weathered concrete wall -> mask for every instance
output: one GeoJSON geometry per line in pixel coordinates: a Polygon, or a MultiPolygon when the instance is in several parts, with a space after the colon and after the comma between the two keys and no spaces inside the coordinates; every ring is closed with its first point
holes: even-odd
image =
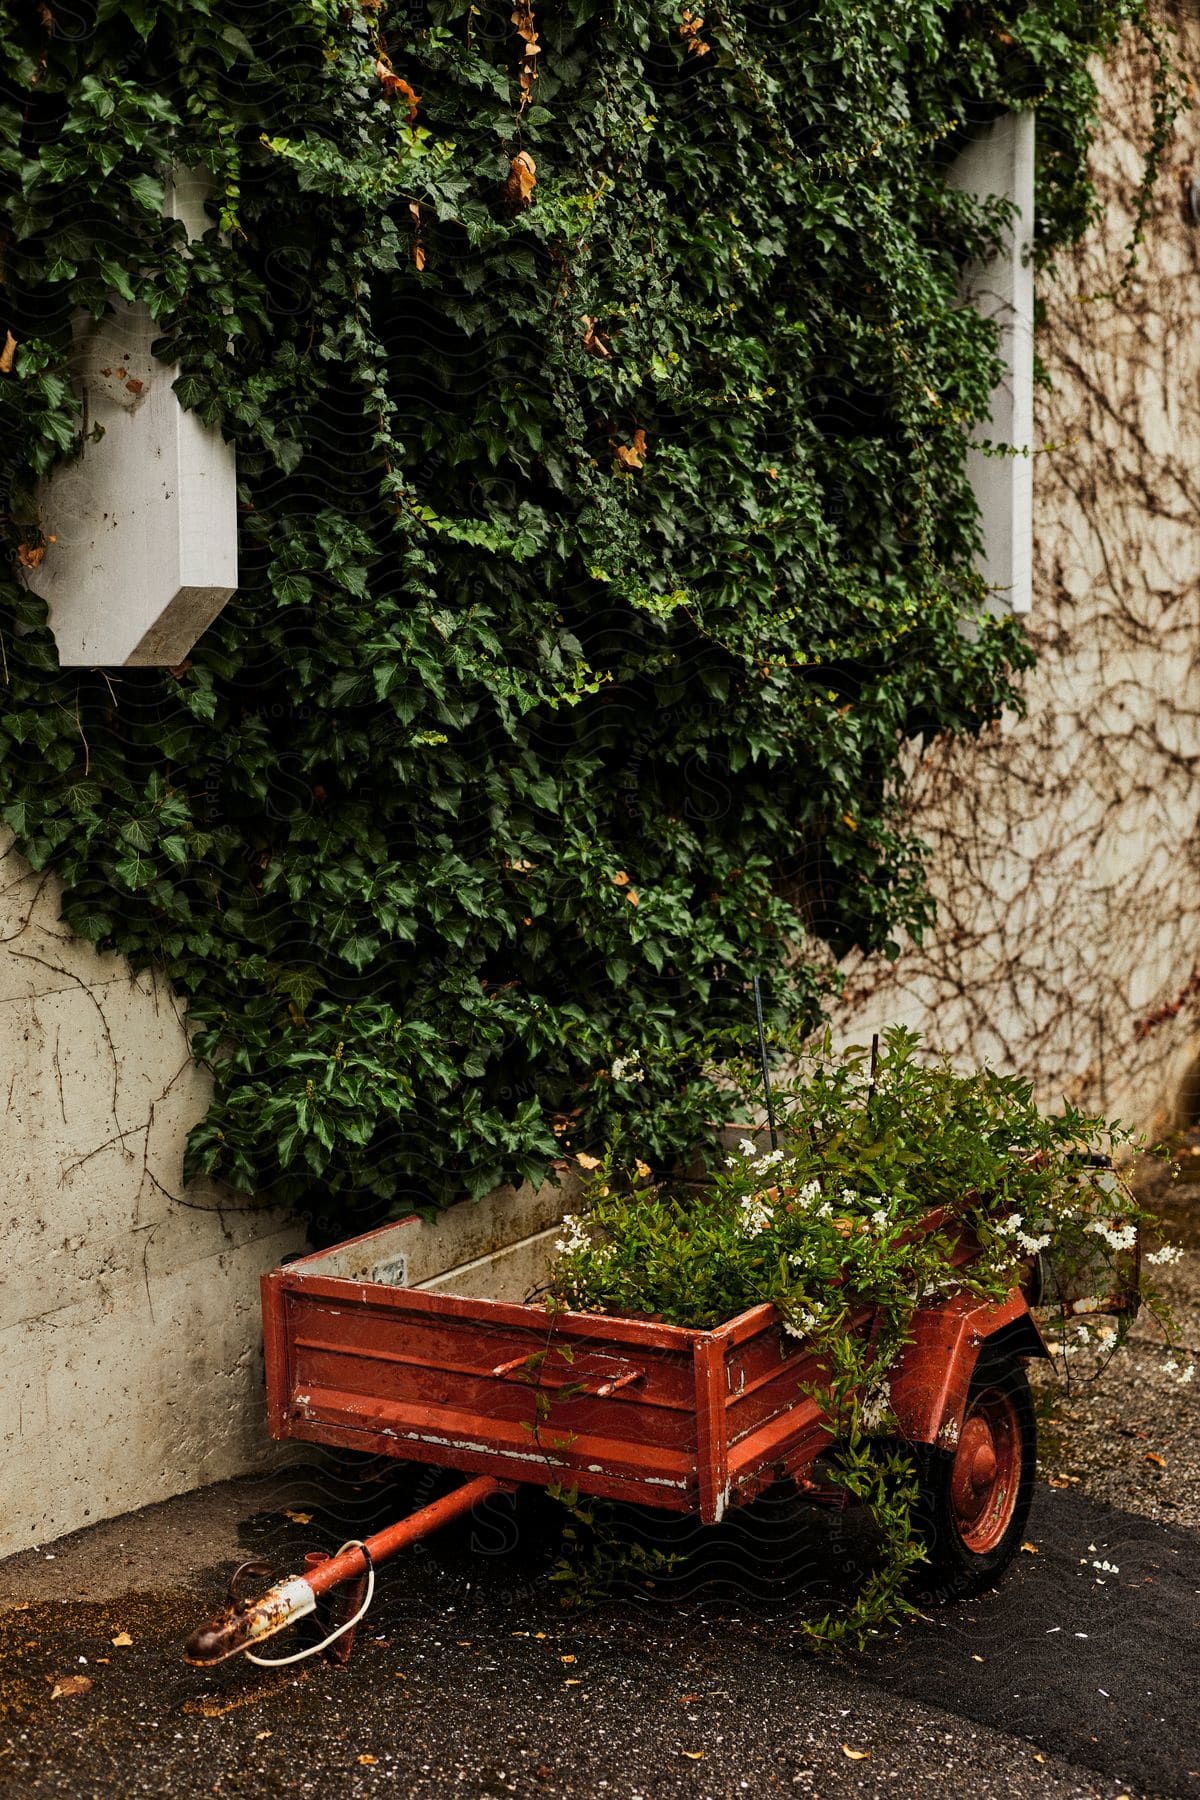
{"type": "MultiPolygon", "coordinates": [[[[1134,280],[1114,298],[1124,265],[1148,115],[1149,65],[1129,48],[1103,76],[1104,120],[1095,165],[1106,212],[1100,225],[1039,289],[1047,314],[1037,342],[1054,390],[1039,389],[1035,424],[1033,636],[1040,662],[1027,685],[1028,717],[1007,720],[979,744],[929,747],[917,768],[913,822],[933,847],[939,922],[923,946],[907,946],[897,966],[853,966],[838,1031],[858,1038],[894,1019],[913,1024],[962,1063],[983,1058],[1030,1075],[1048,1103],[1062,1094],[1154,1130],[1170,1121],[1181,1085],[1200,1052],[1195,993],[1187,997],[1200,950],[1200,375],[1200,234],[1184,206],[1185,186],[1200,169],[1200,114],[1181,118],[1134,280]]],[[[1172,16],[1185,69],[1200,63],[1200,18],[1172,16]]]]}
{"type": "Polygon", "coordinates": [[[0,857],[0,1061],[6,1109],[0,1201],[0,1556],[97,1520],[260,1465],[269,1453],[263,1422],[258,1275],[303,1241],[301,1232],[272,1211],[249,1206],[200,1183],[181,1188],[184,1136],[206,1106],[205,1079],[191,1061],[178,1008],[166,984],[72,938],[58,921],[58,891],[10,852],[0,857]]]}

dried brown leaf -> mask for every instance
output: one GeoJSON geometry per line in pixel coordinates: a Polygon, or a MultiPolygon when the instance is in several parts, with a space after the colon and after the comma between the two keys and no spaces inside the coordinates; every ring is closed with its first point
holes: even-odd
{"type": "Polygon", "coordinates": [[[618,443],[614,443],[614,454],[619,465],[623,470],[630,471],[642,469],[648,449],[644,430],[639,428],[633,435],[632,443],[628,446],[618,443]]]}
{"type": "Polygon", "coordinates": [[[410,124],[415,123],[421,98],[406,79],[395,73],[388,58],[380,54],[375,63],[375,72],[387,97],[403,99],[407,104],[407,117],[410,124]]]}
{"type": "Polygon", "coordinates": [[[679,34],[684,41],[688,53],[701,57],[711,52],[711,45],[700,37],[705,22],[702,14],[694,13],[686,7],[682,13],[679,28],[679,34]]]}
{"type": "Polygon", "coordinates": [[[580,322],[584,325],[583,348],[590,354],[600,359],[608,359],[611,355],[611,349],[602,335],[597,332],[595,319],[589,315],[583,315],[580,322]]]}
{"type": "Polygon", "coordinates": [[[525,208],[531,204],[533,192],[536,186],[536,164],[530,152],[520,151],[512,158],[509,176],[503,190],[503,197],[507,205],[514,209],[525,208]]]}
{"type": "Polygon", "coordinates": [[[91,1678],[83,1675],[75,1674],[63,1677],[55,1681],[50,1696],[51,1700],[80,1695],[89,1691],[93,1684],[91,1678]]]}

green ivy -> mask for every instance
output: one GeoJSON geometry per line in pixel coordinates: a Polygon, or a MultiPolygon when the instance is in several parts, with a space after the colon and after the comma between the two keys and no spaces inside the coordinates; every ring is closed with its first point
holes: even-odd
{"type": "MultiPolygon", "coordinates": [[[[931,920],[920,844],[902,822],[905,743],[922,734],[978,732],[1010,705],[1030,652],[1015,621],[988,617],[973,565],[978,530],[963,454],[997,371],[995,333],[956,297],[962,263],[994,240],[1003,209],[947,189],[942,176],[964,133],[1012,104],[1039,111],[1041,253],[1079,234],[1095,210],[1085,166],[1096,98],[1088,59],[1144,20],[1141,1],[819,0],[683,8],[653,0],[358,3],[104,0],[65,13],[51,0],[12,10],[1,30],[0,451],[6,488],[0,801],[23,854],[64,883],[63,918],[82,936],[170,973],[216,1083],[186,1167],[323,1212],[326,1224],[530,1176],[624,1121],[659,1166],[695,1140],[719,1101],[706,1062],[744,1043],[751,975],[769,977],[776,1021],[815,1020],[851,945],[885,953],[931,920]],[[150,307],[182,402],[237,443],[241,513],[241,589],[180,670],[59,671],[44,613],[21,579],[41,543],[33,478],[76,449],[82,422],[68,373],[72,316],[117,300],[150,307]],[[190,250],[160,207],[171,163],[212,171],[212,228],[190,250]],[[643,1079],[612,1079],[613,1056],[637,1048],[643,1079]]],[[[1164,142],[1174,90],[1160,75],[1155,146],[1164,142]]]]}

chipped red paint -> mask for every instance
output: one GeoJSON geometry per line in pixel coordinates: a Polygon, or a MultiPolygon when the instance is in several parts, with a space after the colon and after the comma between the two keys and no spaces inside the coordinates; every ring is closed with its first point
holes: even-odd
{"type": "MultiPolygon", "coordinates": [[[[758,1305],[710,1332],[636,1319],[566,1313],[551,1318],[543,1307],[377,1285],[308,1271],[302,1261],[274,1271],[262,1280],[271,1434],[373,1452],[543,1486],[565,1478],[587,1493],[699,1514],[709,1524],[783,1474],[801,1476],[830,1440],[818,1404],[803,1391],[822,1382],[825,1366],[809,1346],[787,1334],[774,1307],[758,1305]]],[[[893,1379],[893,1405],[913,1441],[933,1442],[949,1419],[959,1419],[981,1340],[1024,1319],[1031,1354],[1040,1344],[1022,1295],[1016,1290],[997,1307],[963,1296],[921,1311],[893,1379]]],[[[877,1321],[865,1308],[852,1327],[870,1334],[877,1321]]]]}
{"type": "MultiPolygon", "coordinates": [[[[710,1332],[601,1314],[547,1314],[546,1308],[365,1282],[323,1273],[303,1260],[268,1273],[262,1283],[269,1425],[272,1435],[351,1448],[457,1469],[475,1479],[367,1540],[370,1561],[377,1564],[494,1493],[567,1479],[586,1493],[696,1513],[709,1524],[784,1475],[815,1499],[837,1498],[807,1473],[832,1438],[815,1397],[829,1371],[812,1347],[787,1332],[774,1306],[757,1305],[710,1332]]],[[[997,1305],[962,1294],[916,1313],[911,1342],[892,1366],[891,1401],[905,1435],[917,1442],[955,1443],[980,1345],[1000,1334],[1016,1355],[1045,1353],[1024,1296],[1015,1289],[997,1305]]],[[[361,1582],[369,1563],[361,1548],[353,1545],[332,1557],[309,1555],[303,1577],[291,1577],[248,1605],[237,1601],[188,1640],[187,1660],[206,1665],[235,1654],[315,1610],[320,1599],[344,1581],[361,1582]]],[[[875,1310],[863,1307],[847,1328],[873,1339],[881,1323],[875,1310]]],[[[985,1459],[978,1444],[969,1444],[969,1469],[973,1502],[985,1459]]],[[[952,1262],[969,1261],[970,1247],[959,1244],[952,1262]]]]}
{"type": "Polygon", "coordinates": [[[981,1344],[1003,1332],[1017,1354],[1046,1356],[1046,1349],[1021,1291],[1014,1287],[1001,1303],[983,1302],[976,1296],[959,1294],[939,1306],[919,1309],[912,1322],[912,1341],[895,1361],[890,1381],[890,1403],[905,1436],[914,1443],[933,1443],[961,1423],[970,1381],[981,1344]]]}

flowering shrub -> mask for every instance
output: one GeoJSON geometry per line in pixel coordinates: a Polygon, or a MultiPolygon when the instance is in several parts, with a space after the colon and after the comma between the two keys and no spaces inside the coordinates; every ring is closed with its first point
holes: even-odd
{"type": "MultiPolygon", "coordinates": [[[[1044,1252],[1052,1291],[1074,1289],[1086,1270],[1097,1296],[1126,1289],[1136,1277],[1129,1263],[1144,1215],[1125,1185],[1095,1160],[1133,1142],[1125,1128],[1069,1107],[1048,1116],[1035,1105],[1029,1081],[985,1068],[965,1076],[920,1057],[918,1036],[894,1027],[874,1057],[858,1047],[834,1057],[827,1037],[781,1092],[782,1143],[774,1150],[745,1135],[703,1185],[656,1185],[644,1163],[622,1176],[619,1140],[604,1159],[583,1158],[593,1176],[589,1215],[565,1220],[553,1281],[554,1295],[574,1310],[648,1314],[702,1329],[766,1300],[778,1306],[787,1329],[806,1334],[840,1328],[853,1305],[868,1301],[888,1308],[899,1347],[914,1305],[964,1286],[989,1297],[1003,1295],[1044,1252]],[[953,1245],[965,1230],[976,1236],[980,1252],[967,1270],[948,1268],[953,1245]]],[[[1169,1245],[1144,1259],[1161,1265],[1181,1253],[1169,1245]]],[[[1088,1300],[1070,1302],[1086,1314],[1088,1300]]]]}
{"type": "MultiPolygon", "coordinates": [[[[1171,1339],[1171,1319],[1136,1266],[1139,1229],[1148,1216],[1105,1161],[1132,1140],[1126,1129],[1068,1106],[1049,1116],[1037,1109],[1028,1081],[984,1069],[965,1075],[921,1058],[918,1036],[894,1027],[875,1054],[855,1047],[835,1057],[828,1036],[782,1092],[782,1142],[774,1150],[744,1136],[704,1185],[664,1187],[622,1167],[618,1145],[596,1166],[589,1214],[565,1220],[551,1279],[552,1303],[578,1311],[650,1316],[687,1327],[710,1328],[763,1301],[777,1306],[786,1332],[813,1341],[829,1370],[822,1399],[840,1447],[831,1474],[876,1514],[885,1553],[847,1618],[822,1622],[818,1635],[861,1639],[904,1607],[903,1578],[922,1554],[910,1528],[914,1488],[888,1435],[896,1430],[886,1377],[917,1309],[964,1290],[995,1299],[1032,1278],[1036,1256],[1047,1303],[1058,1303],[1082,1332],[1116,1344],[1139,1297],[1147,1301],[1171,1339]],[[880,1309],[871,1340],[850,1328],[866,1304],[880,1309]],[[952,1266],[953,1251],[966,1233],[978,1247],[968,1266],[952,1266]],[[1120,1306],[1115,1324],[1102,1309],[1120,1306]]],[[[1145,1260],[1162,1264],[1181,1254],[1168,1245],[1145,1260]]]]}

